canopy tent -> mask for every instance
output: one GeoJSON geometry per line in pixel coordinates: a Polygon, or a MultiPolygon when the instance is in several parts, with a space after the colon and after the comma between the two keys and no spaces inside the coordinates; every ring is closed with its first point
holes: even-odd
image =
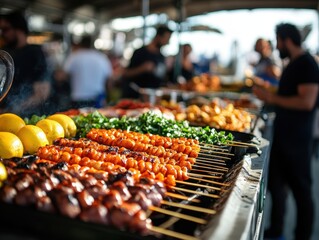
{"type": "MultiPolygon", "coordinates": [[[[34,13],[44,14],[53,22],[61,21],[66,16],[72,14],[78,16],[86,17],[101,20],[107,20],[119,17],[125,17],[142,15],[142,4],[143,0],[67,0],[69,1],[61,0],[1,0],[0,13],[3,13],[8,10],[17,9],[23,10],[30,9],[34,13]]],[[[215,11],[241,9],[270,8],[288,8],[319,9],[319,0],[313,0],[240,0],[242,1],[234,0],[149,0],[149,13],[166,13],[174,20],[179,16],[178,11],[179,6],[183,6],[185,16],[187,17],[215,11]]]]}

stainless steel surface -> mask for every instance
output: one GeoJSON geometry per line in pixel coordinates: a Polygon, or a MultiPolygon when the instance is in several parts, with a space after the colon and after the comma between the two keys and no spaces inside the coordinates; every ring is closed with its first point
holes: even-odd
{"type": "Polygon", "coordinates": [[[247,155],[244,159],[244,164],[233,189],[223,211],[211,220],[206,229],[201,235],[201,239],[206,239],[211,240],[216,239],[220,240],[241,239],[243,240],[258,239],[263,232],[263,222],[264,206],[263,202],[265,198],[265,185],[268,167],[269,143],[266,139],[262,139],[261,147],[262,151],[262,156],[252,155],[247,155]]]}

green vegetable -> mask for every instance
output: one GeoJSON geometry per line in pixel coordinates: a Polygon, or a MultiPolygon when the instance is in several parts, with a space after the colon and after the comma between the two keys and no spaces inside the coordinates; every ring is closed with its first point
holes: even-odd
{"type": "Polygon", "coordinates": [[[31,118],[24,118],[25,123],[31,125],[36,125],[38,121],[39,121],[46,118],[46,115],[39,116],[35,115],[32,115],[31,118]]]}
{"type": "Polygon", "coordinates": [[[126,117],[118,118],[108,118],[96,111],[86,116],[81,115],[73,117],[77,127],[77,137],[85,137],[88,132],[93,128],[108,129],[119,129],[144,133],[150,133],[173,138],[183,137],[187,138],[196,139],[200,142],[212,144],[221,144],[233,139],[233,134],[227,134],[223,131],[217,132],[214,128],[206,127],[199,127],[189,126],[189,122],[185,121],[180,122],[167,119],[162,116],[152,112],[148,112],[143,114],[137,118],[130,118],[126,117]]]}

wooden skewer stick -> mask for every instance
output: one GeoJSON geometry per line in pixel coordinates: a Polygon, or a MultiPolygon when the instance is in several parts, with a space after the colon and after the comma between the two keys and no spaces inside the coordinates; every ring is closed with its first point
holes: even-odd
{"type": "Polygon", "coordinates": [[[234,154],[233,153],[225,152],[216,151],[208,149],[205,149],[201,148],[200,150],[200,154],[201,152],[216,153],[221,155],[225,155],[234,156],[234,154]]]}
{"type": "Polygon", "coordinates": [[[225,150],[224,147],[225,146],[212,144],[206,143],[200,143],[199,146],[202,147],[202,146],[209,147],[212,149],[223,150],[224,151],[225,150]]]}
{"type": "Polygon", "coordinates": [[[229,170],[229,168],[221,166],[219,166],[213,163],[210,164],[206,163],[198,162],[193,165],[194,166],[205,166],[214,168],[223,169],[227,171],[229,170]]]}
{"type": "Polygon", "coordinates": [[[223,145],[218,145],[206,143],[201,143],[199,144],[201,148],[202,146],[207,147],[211,147],[209,148],[223,151],[227,151],[229,150],[224,148],[226,147],[223,145]]]}
{"type": "Polygon", "coordinates": [[[193,165],[192,171],[197,171],[204,172],[210,174],[214,174],[215,176],[218,175],[224,175],[224,173],[223,172],[213,171],[211,169],[209,170],[204,170],[206,169],[205,167],[203,171],[203,169],[199,168],[198,170],[198,168],[194,168],[194,167],[193,165]]]}
{"type": "Polygon", "coordinates": [[[215,162],[204,160],[199,160],[197,159],[195,164],[200,163],[210,163],[211,165],[226,166],[227,166],[225,162],[215,162]]]}
{"type": "Polygon", "coordinates": [[[178,183],[179,183],[192,186],[200,187],[204,188],[211,189],[219,191],[222,189],[220,188],[211,186],[202,184],[195,183],[184,181],[175,180],[177,184],[178,183]]]}
{"type": "Polygon", "coordinates": [[[220,159],[225,159],[229,160],[232,158],[229,157],[216,155],[203,153],[199,153],[199,156],[203,156],[210,157],[210,159],[215,159],[213,158],[220,159]]]}
{"type": "Polygon", "coordinates": [[[226,186],[230,186],[230,185],[229,183],[225,183],[214,181],[209,180],[205,179],[198,178],[194,177],[189,177],[189,179],[191,179],[205,182],[217,185],[226,186]]]}
{"type": "Polygon", "coordinates": [[[162,200],[161,203],[169,206],[175,207],[182,208],[194,211],[206,213],[211,214],[216,214],[216,211],[214,210],[200,207],[189,205],[179,203],[164,201],[166,200],[162,200]]]}
{"type": "Polygon", "coordinates": [[[189,201],[189,202],[200,203],[200,200],[195,198],[193,198],[186,196],[175,193],[170,192],[166,192],[166,196],[167,196],[178,199],[189,201]]]}
{"type": "Polygon", "coordinates": [[[224,162],[230,160],[228,159],[224,160],[226,159],[209,158],[201,156],[199,156],[196,158],[196,162],[198,160],[202,160],[212,162],[221,162],[226,163],[224,162]]]}
{"type": "Polygon", "coordinates": [[[192,190],[188,189],[181,188],[177,187],[173,187],[171,188],[179,191],[181,191],[186,192],[194,194],[201,195],[213,198],[220,198],[220,196],[218,195],[206,193],[192,190]]]}
{"type": "Polygon", "coordinates": [[[242,145],[234,144],[227,144],[228,146],[235,147],[248,148],[249,146],[242,145]]]}
{"type": "Polygon", "coordinates": [[[205,166],[197,165],[193,165],[193,168],[207,169],[212,170],[223,172],[228,172],[228,169],[223,169],[215,167],[205,166]]]}
{"type": "MultiPolygon", "coordinates": [[[[212,173],[212,172],[208,170],[194,169],[193,167],[192,172],[200,172],[207,173],[211,174],[212,173]]],[[[224,174],[223,173],[219,173],[215,172],[213,173],[216,174],[214,177],[211,175],[209,175],[213,177],[212,178],[217,179],[221,179],[224,174]]],[[[188,174],[189,176],[189,173],[188,174]]]]}
{"type": "Polygon", "coordinates": [[[192,173],[188,173],[189,176],[199,177],[208,178],[216,178],[216,177],[211,175],[207,175],[192,173]]]}
{"type": "Polygon", "coordinates": [[[149,209],[153,211],[158,212],[175,217],[190,221],[195,222],[201,224],[206,224],[207,222],[206,220],[199,218],[191,216],[177,212],[168,210],[153,206],[150,206],[149,209]]]}
{"type": "Polygon", "coordinates": [[[257,144],[249,143],[242,142],[236,141],[229,141],[225,144],[228,145],[230,144],[228,143],[238,145],[249,146],[254,147],[258,147],[258,145],[257,144]]]}
{"type": "Polygon", "coordinates": [[[176,232],[162,228],[154,226],[152,226],[151,225],[150,230],[156,233],[159,233],[168,236],[173,237],[178,239],[187,240],[199,240],[198,238],[191,236],[176,232]]]}
{"type": "Polygon", "coordinates": [[[196,158],[196,162],[204,162],[209,163],[222,165],[226,165],[226,164],[225,160],[217,160],[215,159],[211,160],[207,160],[201,159],[196,158]]]}

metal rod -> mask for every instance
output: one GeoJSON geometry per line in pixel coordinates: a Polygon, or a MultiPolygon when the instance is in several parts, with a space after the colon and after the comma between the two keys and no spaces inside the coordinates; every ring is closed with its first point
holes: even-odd
{"type": "Polygon", "coordinates": [[[150,1],[148,0],[142,0],[142,8],[143,24],[143,35],[142,40],[143,38],[143,43],[145,46],[146,42],[146,28],[147,26],[146,22],[146,18],[149,14],[150,5],[150,1]]]}

